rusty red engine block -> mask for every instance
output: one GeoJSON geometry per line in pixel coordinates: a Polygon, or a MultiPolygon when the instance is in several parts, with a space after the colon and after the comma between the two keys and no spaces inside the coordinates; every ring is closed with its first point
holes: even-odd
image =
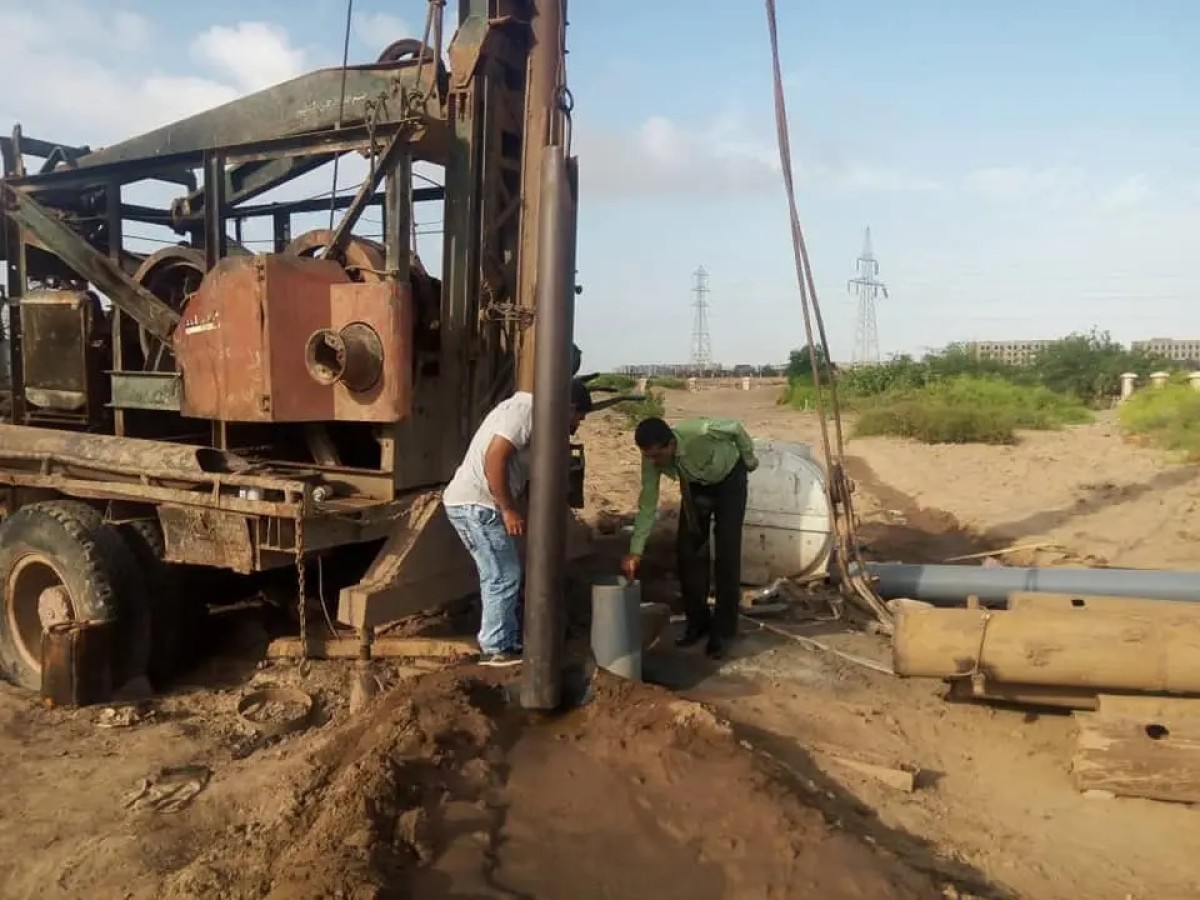
{"type": "Polygon", "coordinates": [[[226,257],[209,273],[187,303],[174,336],[174,351],[183,379],[182,415],[190,417],[235,422],[400,421],[410,412],[412,386],[413,303],[410,286],[391,280],[355,283],[337,262],[285,254],[226,257]]]}

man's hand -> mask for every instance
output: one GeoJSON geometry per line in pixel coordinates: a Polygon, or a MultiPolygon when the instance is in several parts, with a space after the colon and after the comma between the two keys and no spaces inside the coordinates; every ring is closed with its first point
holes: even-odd
{"type": "Polygon", "coordinates": [[[636,554],[629,554],[622,559],[621,566],[621,571],[624,576],[631,581],[636,580],[641,561],[641,556],[636,554]]]}
{"type": "Polygon", "coordinates": [[[525,520],[522,514],[517,510],[513,508],[506,508],[501,511],[503,521],[508,534],[515,537],[523,535],[525,530],[525,520]]]}

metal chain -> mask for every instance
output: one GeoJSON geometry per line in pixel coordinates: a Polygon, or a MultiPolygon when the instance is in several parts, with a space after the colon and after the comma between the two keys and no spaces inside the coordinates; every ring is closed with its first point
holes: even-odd
{"type": "Polygon", "coordinates": [[[299,625],[300,631],[301,657],[299,668],[301,676],[306,676],[310,668],[309,661],[309,650],[307,640],[307,595],[306,568],[304,544],[303,511],[295,518],[296,528],[295,552],[298,580],[298,606],[300,621],[299,625]]]}

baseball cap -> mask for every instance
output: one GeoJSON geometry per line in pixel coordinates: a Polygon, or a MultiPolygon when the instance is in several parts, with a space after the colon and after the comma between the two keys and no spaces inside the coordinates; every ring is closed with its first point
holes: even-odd
{"type": "Polygon", "coordinates": [[[572,379],[571,386],[571,404],[580,415],[585,416],[592,411],[593,406],[590,392],[582,381],[578,379],[572,379]]]}

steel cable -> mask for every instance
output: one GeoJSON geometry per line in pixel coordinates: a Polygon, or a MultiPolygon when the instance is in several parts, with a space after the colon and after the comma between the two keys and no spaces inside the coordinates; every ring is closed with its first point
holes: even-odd
{"type": "Polygon", "coordinates": [[[796,204],[789,131],[780,60],[775,0],[765,0],[772,55],[775,115],[779,155],[789,210],[792,242],[814,389],[814,401],[819,422],[827,476],[827,493],[834,519],[836,566],[843,591],[848,587],[869,613],[890,630],[892,615],[863,573],[866,569],[858,547],[851,487],[844,470],[844,439],[835,378],[829,377],[829,407],[834,426],[834,438],[831,442],[822,389],[821,367],[814,338],[814,320],[825,365],[832,366],[832,358],[796,204]],[[850,561],[857,563],[857,572],[851,572],[850,561]]]}

